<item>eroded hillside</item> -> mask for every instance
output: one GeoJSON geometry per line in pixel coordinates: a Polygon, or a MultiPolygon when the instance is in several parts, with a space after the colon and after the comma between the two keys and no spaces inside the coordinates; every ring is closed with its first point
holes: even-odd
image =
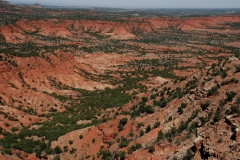
{"type": "Polygon", "coordinates": [[[193,15],[181,16],[160,16],[154,13],[137,11],[111,12],[83,9],[56,9],[42,8],[37,4],[32,6],[16,5],[4,1],[0,1],[0,89],[0,146],[1,152],[0,159],[143,159],[240,159],[240,151],[240,86],[239,33],[240,15],[227,14],[212,16],[197,16],[193,15]]]}

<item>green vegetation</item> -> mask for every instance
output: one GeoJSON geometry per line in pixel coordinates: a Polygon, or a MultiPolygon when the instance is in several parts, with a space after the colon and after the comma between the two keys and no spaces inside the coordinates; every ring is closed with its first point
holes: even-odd
{"type": "Polygon", "coordinates": [[[136,128],[138,129],[142,127],[143,126],[145,125],[141,122],[142,123],[138,123],[136,128]]]}
{"type": "Polygon", "coordinates": [[[61,159],[60,155],[56,155],[53,160],[61,160],[61,159]]]}
{"type": "Polygon", "coordinates": [[[234,78],[232,78],[232,79],[224,81],[221,82],[221,84],[222,86],[227,85],[231,83],[239,83],[237,82],[239,81],[234,78]]]}
{"type": "Polygon", "coordinates": [[[70,154],[74,154],[76,152],[76,148],[73,148],[70,150],[70,154]]]}
{"type": "Polygon", "coordinates": [[[119,131],[123,130],[123,126],[127,124],[128,119],[127,118],[124,118],[120,119],[120,121],[118,127],[119,131]]]}
{"type": "Polygon", "coordinates": [[[236,96],[236,92],[232,91],[230,92],[226,92],[227,98],[228,101],[232,101],[235,96],[236,96]]]}
{"type": "Polygon", "coordinates": [[[161,123],[159,122],[157,122],[154,124],[154,128],[158,128],[159,127],[161,123]]]}
{"type": "Polygon", "coordinates": [[[57,145],[54,149],[54,153],[57,154],[63,153],[62,152],[62,151],[60,147],[58,146],[57,145]]]}
{"type": "Polygon", "coordinates": [[[181,103],[181,105],[178,109],[178,113],[181,114],[183,113],[183,109],[187,107],[187,103],[181,103]]]}
{"type": "Polygon", "coordinates": [[[104,160],[112,159],[113,157],[112,153],[108,150],[102,150],[102,148],[98,154],[98,159],[101,155],[102,156],[101,159],[104,160]]]}
{"type": "Polygon", "coordinates": [[[119,145],[119,148],[121,148],[125,147],[129,144],[129,140],[126,140],[128,139],[122,136],[121,139],[121,141],[119,145]]]}
{"type": "Polygon", "coordinates": [[[236,70],[235,73],[240,72],[240,66],[238,66],[240,65],[236,66],[236,70]]]}
{"type": "Polygon", "coordinates": [[[126,89],[119,87],[114,89],[109,89],[107,88],[106,90],[100,91],[89,92],[81,90],[75,90],[80,92],[84,98],[82,100],[82,105],[86,106],[90,106],[93,107],[98,106],[98,108],[106,109],[114,107],[122,107],[123,105],[131,100],[131,97],[127,94],[122,92],[126,89]]]}
{"type": "Polygon", "coordinates": [[[133,152],[143,147],[142,146],[140,143],[136,143],[136,144],[131,146],[130,148],[129,146],[128,153],[128,154],[132,154],[132,152],[133,152]]]}
{"type": "Polygon", "coordinates": [[[211,102],[208,100],[206,101],[202,103],[201,102],[201,106],[202,110],[206,110],[210,105],[211,102]]]}
{"type": "Polygon", "coordinates": [[[161,131],[158,132],[158,136],[156,141],[158,142],[163,139],[166,138],[167,138],[168,142],[172,142],[174,137],[178,134],[182,133],[184,130],[188,129],[189,124],[191,121],[192,123],[189,128],[190,133],[191,132],[197,128],[198,127],[198,123],[197,122],[192,122],[197,116],[200,111],[199,109],[195,110],[194,110],[192,114],[188,119],[188,120],[184,122],[182,120],[181,122],[178,128],[178,130],[176,127],[172,127],[167,133],[163,134],[163,132],[161,131]]]}
{"type": "Polygon", "coordinates": [[[215,113],[214,120],[213,118],[214,122],[217,122],[221,120],[221,112],[220,107],[218,107],[215,113]]]}
{"type": "Polygon", "coordinates": [[[119,160],[124,160],[126,155],[126,152],[124,151],[119,151],[115,154],[114,158],[118,159],[119,158],[121,159],[119,160]]]}
{"type": "Polygon", "coordinates": [[[3,130],[3,129],[0,125],[0,134],[2,134],[3,130]]]}
{"type": "Polygon", "coordinates": [[[234,105],[232,107],[231,105],[230,111],[228,108],[225,112],[225,114],[229,115],[232,114],[239,114],[240,116],[240,111],[239,107],[238,107],[234,105]]]}
{"type": "Polygon", "coordinates": [[[140,137],[144,135],[144,131],[142,130],[141,130],[139,135],[140,137]]]}
{"type": "Polygon", "coordinates": [[[161,107],[162,108],[164,108],[167,104],[168,103],[166,99],[163,97],[158,101],[154,101],[154,105],[157,105],[161,107]]]}
{"type": "Polygon", "coordinates": [[[201,122],[201,126],[205,126],[203,125],[208,122],[211,118],[213,114],[213,111],[211,110],[206,117],[201,116],[200,118],[199,116],[199,118],[201,122]]]}
{"type": "Polygon", "coordinates": [[[125,125],[127,124],[128,119],[127,118],[123,118],[121,119],[120,120],[120,124],[125,125]]]}
{"type": "Polygon", "coordinates": [[[154,146],[153,146],[149,147],[149,148],[148,152],[151,153],[153,153],[155,150],[154,146]]]}
{"type": "Polygon", "coordinates": [[[186,155],[181,159],[184,160],[190,160],[194,159],[195,154],[192,150],[188,149],[186,155]]]}
{"type": "Polygon", "coordinates": [[[152,128],[151,125],[148,125],[146,129],[146,133],[150,132],[152,128]]]}
{"type": "Polygon", "coordinates": [[[209,89],[207,94],[208,98],[209,96],[214,95],[218,93],[218,87],[217,86],[213,86],[210,90],[209,89]]]}
{"type": "Polygon", "coordinates": [[[131,108],[131,112],[130,115],[131,113],[131,118],[137,117],[138,116],[142,113],[150,114],[154,113],[154,109],[153,106],[147,105],[149,106],[145,106],[145,103],[141,103],[140,105],[136,105],[131,108]]]}
{"type": "Polygon", "coordinates": [[[164,139],[165,137],[164,138],[164,134],[161,129],[158,133],[157,142],[159,142],[159,141],[164,139]]]}

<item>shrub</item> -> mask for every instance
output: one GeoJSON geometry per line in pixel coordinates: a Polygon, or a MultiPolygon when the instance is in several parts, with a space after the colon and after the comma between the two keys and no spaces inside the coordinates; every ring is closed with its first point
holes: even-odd
{"type": "Polygon", "coordinates": [[[19,128],[18,127],[14,127],[10,130],[13,132],[15,132],[19,130],[19,128]]]}
{"type": "Polygon", "coordinates": [[[120,124],[118,126],[119,131],[122,131],[123,130],[123,126],[124,125],[120,124]]]}
{"type": "Polygon", "coordinates": [[[144,135],[144,131],[142,129],[140,132],[140,136],[143,136],[144,135]]]}
{"type": "Polygon", "coordinates": [[[221,116],[220,107],[217,108],[213,121],[214,119],[214,122],[218,122],[221,118],[221,116]]]}
{"type": "Polygon", "coordinates": [[[207,95],[209,98],[209,96],[217,94],[218,90],[218,88],[219,87],[215,86],[213,87],[209,90],[208,91],[207,95]]]}
{"type": "Polygon", "coordinates": [[[219,105],[221,107],[225,106],[226,105],[228,101],[226,100],[220,100],[219,105]]]}
{"type": "Polygon", "coordinates": [[[151,125],[148,125],[146,129],[146,133],[150,132],[152,128],[151,129],[151,125]]]}
{"type": "Polygon", "coordinates": [[[185,124],[182,120],[179,126],[178,131],[180,133],[184,131],[184,130],[188,128],[188,123],[186,121],[185,124]]]}
{"type": "Polygon", "coordinates": [[[120,160],[124,160],[126,155],[126,152],[124,151],[119,151],[115,154],[114,158],[116,159],[120,158],[120,160]]]}
{"type": "Polygon", "coordinates": [[[51,107],[49,111],[50,112],[57,112],[57,110],[51,107]]]}
{"type": "Polygon", "coordinates": [[[130,147],[129,146],[128,153],[130,154],[135,151],[143,147],[142,146],[140,143],[136,143],[136,144],[130,147]]]}
{"type": "Polygon", "coordinates": [[[187,103],[181,103],[181,105],[178,109],[178,113],[181,114],[183,113],[183,108],[186,108],[187,107],[187,103]]]}
{"type": "Polygon", "coordinates": [[[173,140],[172,137],[168,137],[170,138],[167,138],[167,140],[170,144],[173,140]]]}
{"type": "Polygon", "coordinates": [[[163,97],[158,101],[154,101],[154,104],[160,106],[162,108],[166,106],[167,104],[167,100],[163,97]]]}
{"type": "Polygon", "coordinates": [[[157,95],[158,94],[154,94],[149,97],[152,99],[156,99],[157,95]]]}
{"type": "Polygon", "coordinates": [[[218,139],[217,143],[222,143],[224,141],[221,139],[222,138],[218,139]]]}
{"type": "Polygon", "coordinates": [[[187,155],[186,155],[188,160],[189,160],[193,159],[195,155],[193,151],[189,149],[187,151],[187,155]]]}
{"type": "Polygon", "coordinates": [[[62,152],[61,148],[57,145],[54,149],[55,154],[59,154],[62,153],[62,152]]]}
{"type": "Polygon", "coordinates": [[[230,115],[231,113],[231,112],[228,108],[225,112],[226,115],[230,115]]]}
{"type": "Polygon", "coordinates": [[[154,127],[154,128],[158,128],[160,126],[160,122],[155,122],[154,127]]]}
{"type": "Polygon", "coordinates": [[[162,90],[160,93],[161,96],[164,96],[165,92],[162,90]]]}
{"type": "Polygon", "coordinates": [[[61,159],[60,155],[56,155],[53,160],[61,160],[61,159]]]}
{"type": "Polygon", "coordinates": [[[184,108],[188,107],[187,106],[187,103],[181,103],[181,107],[184,108]]]}
{"type": "Polygon", "coordinates": [[[132,152],[136,151],[134,150],[134,146],[132,146],[128,148],[128,154],[132,154],[132,152]]]}
{"type": "Polygon", "coordinates": [[[136,128],[138,129],[142,126],[143,126],[145,125],[141,122],[142,123],[138,123],[136,128]]]}
{"type": "Polygon", "coordinates": [[[177,112],[180,114],[184,113],[183,112],[183,109],[180,107],[179,107],[177,112]]]}
{"type": "Polygon", "coordinates": [[[17,152],[16,155],[16,156],[20,158],[21,156],[21,152],[17,152]]]}
{"type": "Polygon", "coordinates": [[[212,69],[216,67],[218,65],[215,63],[214,62],[211,66],[212,69]]]}
{"type": "Polygon", "coordinates": [[[146,106],[145,108],[145,112],[148,114],[150,114],[154,113],[154,108],[151,106],[146,106]]]}
{"type": "Polygon", "coordinates": [[[73,141],[71,140],[69,140],[69,144],[72,145],[73,143],[73,141]]]}
{"type": "Polygon", "coordinates": [[[230,91],[232,92],[227,92],[226,95],[227,95],[227,99],[228,101],[232,101],[235,96],[236,96],[236,92],[230,91]]]}
{"type": "Polygon", "coordinates": [[[126,147],[129,143],[130,142],[126,139],[128,138],[122,137],[121,136],[121,141],[119,145],[119,149],[120,148],[126,147]]]}
{"type": "Polygon", "coordinates": [[[147,112],[145,113],[150,114],[154,113],[154,108],[152,106],[148,105],[149,106],[140,105],[139,110],[138,112],[143,113],[147,112]]]}
{"type": "Polygon", "coordinates": [[[130,137],[133,137],[134,135],[135,134],[131,131],[129,134],[130,137]]]}
{"type": "Polygon", "coordinates": [[[237,82],[239,81],[234,78],[232,78],[232,79],[224,81],[221,82],[222,87],[223,86],[231,83],[239,83],[237,82]]]}
{"type": "Polygon", "coordinates": [[[64,146],[63,148],[64,152],[67,152],[68,150],[68,146],[64,146]]]}
{"type": "Polygon", "coordinates": [[[157,142],[158,142],[163,139],[164,139],[164,134],[161,129],[158,133],[157,142]]]}
{"type": "Polygon", "coordinates": [[[159,103],[160,107],[164,108],[162,107],[165,107],[167,104],[167,100],[165,98],[161,98],[160,101],[160,105],[159,103]]]}
{"type": "Polygon", "coordinates": [[[198,127],[198,122],[192,122],[192,123],[189,128],[189,131],[192,132],[198,127]]]}
{"type": "Polygon", "coordinates": [[[108,141],[110,142],[107,142],[109,146],[111,146],[116,142],[112,141],[108,141]]]}
{"type": "Polygon", "coordinates": [[[3,148],[2,151],[4,153],[9,154],[7,155],[12,155],[12,152],[10,148],[3,148]]]}
{"type": "Polygon", "coordinates": [[[231,106],[231,114],[237,113],[235,114],[240,114],[240,109],[237,109],[239,108],[235,106],[231,106]]]}
{"type": "Polygon", "coordinates": [[[2,134],[3,129],[0,125],[0,134],[2,134]]]}
{"type": "Polygon", "coordinates": [[[108,150],[101,150],[99,154],[98,152],[98,156],[99,158],[102,154],[102,159],[107,159],[105,160],[110,159],[112,159],[112,153],[108,150]]]}
{"type": "Polygon", "coordinates": [[[203,103],[201,103],[201,106],[202,110],[206,110],[210,105],[210,101],[208,101],[210,100],[206,101],[203,103]]]}
{"type": "Polygon", "coordinates": [[[147,102],[148,100],[148,98],[146,97],[142,97],[142,102],[147,102]]]}
{"type": "Polygon", "coordinates": [[[120,124],[125,125],[127,124],[128,119],[127,118],[123,118],[121,119],[120,120],[120,124]]]}
{"type": "Polygon", "coordinates": [[[74,154],[76,152],[76,148],[73,148],[70,150],[70,154],[74,154]]]}
{"type": "Polygon", "coordinates": [[[153,146],[149,147],[149,148],[148,152],[151,153],[153,153],[155,150],[154,146],[153,146]]]}
{"type": "Polygon", "coordinates": [[[138,143],[136,143],[135,146],[136,150],[142,148],[142,144],[138,143]]]}
{"type": "Polygon", "coordinates": [[[240,72],[240,66],[238,66],[240,65],[236,66],[236,70],[235,73],[240,72]]]}
{"type": "Polygon", "coordinates": [[[226,78],[227,76],[227,72],[226,71],[222,71],[220,75],[221,75],[222,78],[226,78]]]}
{"type": "Polygon", "coordinates": [[[114,133],[114,138],[115,138],[119,135],[117,133],[114,133]]]}

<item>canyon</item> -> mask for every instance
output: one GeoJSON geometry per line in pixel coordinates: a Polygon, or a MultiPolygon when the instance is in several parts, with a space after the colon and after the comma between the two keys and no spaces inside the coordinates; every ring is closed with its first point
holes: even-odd
{"type": "Polygon", "coordinates": [[[4,1],[0,1],[0,132],[0,159],[24,159],[28,160],[43,159],[127,159],[152,160],[169,159],[240,159],[240,70],[239,49],[240,20],[239,11],[234,14],[197,15],[193,14],[179,16],[177,11],[173,15],[161,14],[151,11],[135,11],[109,12],[104,10],[90,9],[78,9],[46,8],[36,4],[31,6],[17,5],[4,1]]]}

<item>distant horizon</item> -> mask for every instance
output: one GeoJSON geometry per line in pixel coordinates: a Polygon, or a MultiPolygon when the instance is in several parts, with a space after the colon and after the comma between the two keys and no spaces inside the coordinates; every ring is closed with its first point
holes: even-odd
{"type": "Polygon", "coordinates": [[[86,1],[88,2],[81,0],[78,1],[74,0],[68,0],[67,2],[62,0],[57,1],[53,0],[4,0],[6,1],[17,4],[24,4],[29,5],[37,3],[43,6],[63,7],[70,8],[68,7],[76,8],[89,7],[110,8],[116,8],[137,9],[240,9],[240,0],[230,0],[232,1],[222,0],[182,0],[180,4],[178,0],[170,0],[166,1],[156,0],[134,0],[130,1],[126,0],[122,0],[121,2],[116,0],[98,0],[86,1]]]}

